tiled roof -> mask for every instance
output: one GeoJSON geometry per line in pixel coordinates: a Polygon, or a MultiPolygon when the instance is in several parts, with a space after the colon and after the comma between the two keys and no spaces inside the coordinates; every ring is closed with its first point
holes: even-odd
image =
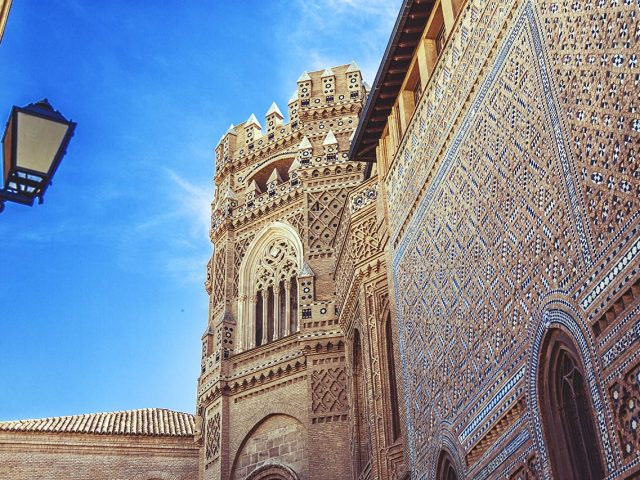
{"type": "Polygon", "coordinates": [[[116,412],[99,413],[29,420],[6,421],[0,422],[0,431],[12,431],[62,433],[84,433],[114,435],[176,436],[192,436],[194,429],[194,415],[160,408],[148,408],[116,412]]]}

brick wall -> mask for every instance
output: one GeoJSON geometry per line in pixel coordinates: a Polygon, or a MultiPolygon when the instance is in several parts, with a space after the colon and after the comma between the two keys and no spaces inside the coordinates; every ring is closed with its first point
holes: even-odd
{"type": "Polygon", "coordinates": [[[0,437],[0,479],[5,480],[194,480],[198,477],[197,460],[198,450],[191,436],[177,437],[167,437],[26,432],[1,432],[0,437]]]}
{"type": "Polygon", "coordinates": [[[282,415],[277,415],[268,418],[255,430],[245,443],[238,458],[234,478],[243,479],[256,469],[267,463],[274,463],[288,465],[298,472],[303,472],[307,470],[307,457],[305,449],[305,441],[306,433],[303,425],[294,418],[282,415]]]}

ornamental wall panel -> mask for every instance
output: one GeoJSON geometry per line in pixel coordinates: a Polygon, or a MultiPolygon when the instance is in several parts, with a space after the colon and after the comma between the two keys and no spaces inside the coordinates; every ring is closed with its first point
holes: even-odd
{"type": "Polygon", "coordinates": [[[547,322],[574,329],[574,339],[582,346],[605,469],[614,476],[639,469],[640,454],[631,424],[636,403],[633,382],[637,362],[634,307],[638,298],[638,226],[640,186],[636,156],[640,139],[638,116],[638,2],[467,1],[384,180],[387,193],[395,301],[400,336],[411,467],[416,477],[434,478],[437,457],[445,444],[461,458],[460,472],[471,478],[549,478],[550,466],[535,400],[536,332],[543,332],[547,322]],[[565,311],[571,322],[551,312],[565,311]]]}

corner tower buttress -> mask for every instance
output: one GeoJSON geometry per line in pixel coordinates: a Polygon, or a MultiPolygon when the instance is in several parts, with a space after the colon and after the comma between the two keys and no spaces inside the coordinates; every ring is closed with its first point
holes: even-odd
{"type": "Polygon", "coordinates": [[[334,302],[334,241],[350,187],[362,182],[364,167],[361,163],[347,162],[347,151],[367,94],[356,63],[303,74],[288,104],[288,123],[274,102],[266,113],[264,130],[254,115],[227,130],[216,147],[215,192],[212,208],[210,236],[214,251],[207,267],[206,291],[210,296],[208,325],[202,338],[202,359],[198,390],[198,440],[201,445],[201,479],[242,478],[275,464],[294,471],[301,478],[338,478],[349,469],[347,384],[343,342],[334,302]],[[309,455],[309,442],[331,439],[325,458],[309,455]]]}

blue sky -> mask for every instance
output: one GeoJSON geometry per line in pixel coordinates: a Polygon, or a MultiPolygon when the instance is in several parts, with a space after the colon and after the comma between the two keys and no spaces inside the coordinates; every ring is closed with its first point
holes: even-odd
{"type": "Polygon", "coordinates": [[[148,407],[194,411],[201,336],[207,320],[207,298],[203,288],[204,270],[211,248],[208,239],[209,206],[213,193],[213,147],[231,122],[241,123],[253,112],[261,120],[273,99],[284,110],[301,72],[357,61],[371,84],[400,6],[400,0],[298,0],[181,2],[175,1],[15,0],[0,48],[0,113],[5,121],[13,104],[22,105],[47,97],[55,108],[78,123],[75,135],[43,204],[31,208],[9,203],[0,218],[0,420],[53,416],[148,407]]]}

